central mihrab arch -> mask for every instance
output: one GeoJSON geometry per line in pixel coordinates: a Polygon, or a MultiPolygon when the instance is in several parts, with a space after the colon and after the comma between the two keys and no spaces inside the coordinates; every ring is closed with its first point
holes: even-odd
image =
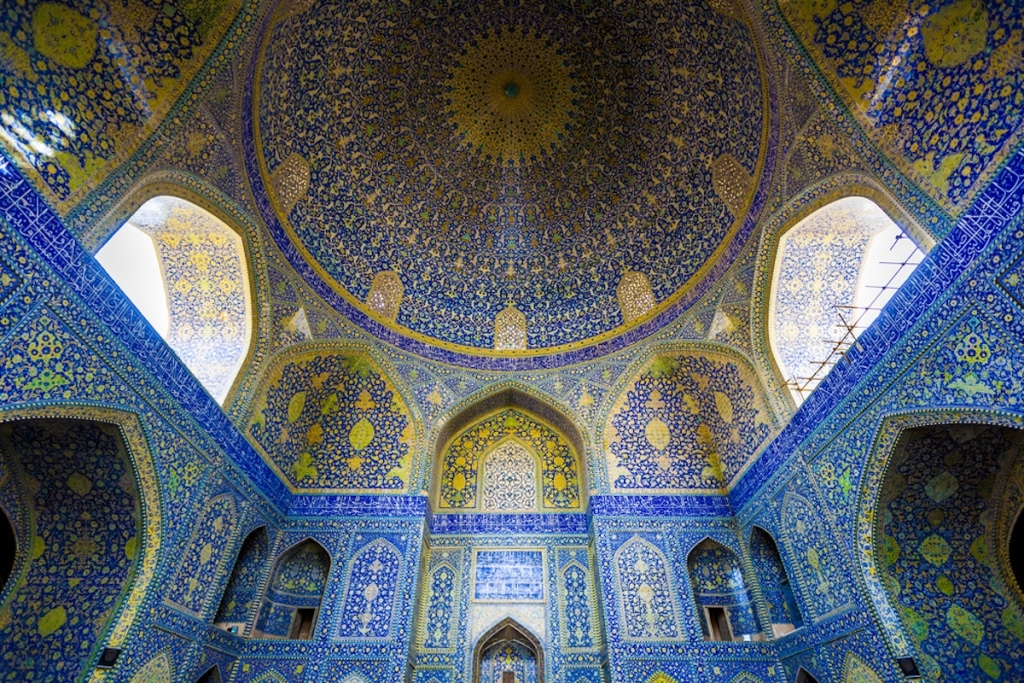
{"type": "Polygon", "coordinates": [[[482,398],[454,416],[439,430],[434,443],[431,501],[436,512],[577,512],[585,510],[587,490],[584,441],[578,428],[561,412],[541,399],[510,387],[482,398]],[[528,505],[513,500],[506,505],[494,503],[490,486],[506,481],[513,481],[537,491],[536,503],[528,505]],[[498,473],[493,469],[500,464],[522,464],[515,472],[498,473]]]}
{"type": "Polygon", "coordinates": [[[472,683],[494,680],[494,674],[497,670],[502,673],[501,682],[520,683],[527,680],[544,683],[544,653],[540,641],[526,628],[511,618],[506,618],[484,633],[477,642],[473,651],[473,672],[472,683]]]}

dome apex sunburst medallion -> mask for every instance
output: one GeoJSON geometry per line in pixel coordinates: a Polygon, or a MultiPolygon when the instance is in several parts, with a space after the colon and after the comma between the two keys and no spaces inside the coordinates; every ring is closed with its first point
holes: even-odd
{"type": "Polygon", "coordinates": [[[446,106],[456,133],[464,143],[490,160],[500,164],[520,165],[539,158],[558,145],[566,134],[575,113],[573,98],[573,76],[569,64],[550,40],[521,27],[514,26],[478,37],[467,45],[450,71],[446,84],[446,106]]]}

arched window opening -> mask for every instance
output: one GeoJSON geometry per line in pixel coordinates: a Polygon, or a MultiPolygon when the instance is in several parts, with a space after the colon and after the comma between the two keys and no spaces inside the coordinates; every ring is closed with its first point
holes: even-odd
{"type": "Polygon", "coordinates": [[[250,533],[243,543],[238,556],[215,618],[214,625],[232,634],[245,635],[249,624],[255,613],[263,573],[269,554],[269,538],[266,527],[260,527],[250,533]]]}
{"type": "Polygon", "coordinates": [[[316,541],[308,539],[284,553],[278,561],[267,588],[253,637],[262,638],[304,640],[312,639],[325,590],[331,562],[327,551],[316,541]]]}
{"type": "Polygon", "coordinates": [[[692,550],[687,561],[691,583],[700,618],[704,639],[708,641],[752,641],[763,640],[763,635],[753,605],[746,587],[739,558],[733,551],[710,539],[705,539],[692,550]]]}
{"type": "Polygon", "coordinates": [[[3,593],[8,581],[12,574],[17,553],[17,544],[16,535],[12,525],[5,511],[0,507],[0,594],[3,593]]]}
{"type": "Polygon", "coordinates": [[[211,213],[183,199],[159,195],[143,204],[97,253],[96,258],[157,331],[216,400],[223,403],[248,353],[253,317],[248,264],[242,239],[235,231],[211,213]]]}
{"type": "Polygon", "coordinates": [[[878,522],[876,566],[890,606],[903,617],[906,632],[922,656],[914,659],[927,679],[972,680],[980,678],[979,663],[1000,662],[1002,680],[1024,680],[1024,661],[1019,656],[1019,604],[1006,588],[1019,566],[1020,520],[1014,529],[1010,516],[1020,507],[1024,462],[1024,431],[998,426],[961,424],[948,424],[905,430],[891,458],[875,512],[878,522]],[[1001,552],[1009,546],[1009,567],[991,557],[988,545],[990,537],[1001,552]],[[946,645],[956,641],[954,650],[946,645]]]}
{"type": "Polygon", "coordinates": [[[857,338],[877,317],[880,311],[923,259],[923,254],[907,235],[875,202],[863,197],[851,196],[830,203],[800,221],[780,237],[773,273],[771,305],[769,315],[769,334],[774,358],[795,399],[799,404],[819,384],[857,338]]]}
{"type": "Polygon", "coordinates": [[[196,683],[221,683],[222,679],[220,673],[219,667],[215,665],[205,672],[197,679],[196,683]]]}
{"type": "Polygon", "coordinates": [[[544,659],[543,650],[539,640],[527,629],[509,617],[481,636],[474,650],[474,660],[473,683],[544,683],[544,659]]]}
{"type": "Polygon", "coordinates": [[[805,669],[800,668],[796,678],[796,683],[818,683],[818,679],[805,669]]]}
{"type": "Polygon", "coordinates": [[[758,527],[753,527],[751,534],[750,546],[752,562],[760,584],[762,594],[767,604],[773,635],[777,638],[787,634],[802,626],[802,620],[789,579],[774,539],[766,532],[758,527]]]}

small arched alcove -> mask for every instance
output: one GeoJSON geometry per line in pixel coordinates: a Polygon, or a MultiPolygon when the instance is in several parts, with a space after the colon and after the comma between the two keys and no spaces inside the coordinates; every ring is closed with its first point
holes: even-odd
{"type": "Polygon", "coordinates": [[[266,526],[262,526],[249,533],[240,549],[229,580],[214,620],[214,625],[232,634],[245,635],[254,616],[264,570],[269,556],[270,544],[266,526]]]}
{"type": "Polygon", "coordinates": [[[761,591],[767,605],[773,636],[777,638],[787,634],[802,626],[803,622],[787,573],[776,544],[772,536],[760,527],[754,526],[751,531],[750,540],[750,548],[751,560],[760,585],[761,591]]]}
{"type": "Polygon", "coordinates": [[[99,262],[200,382],[219,403],[224,402],[250,350],[254,317],[249,263],[242,237],[218,216],[188,200],[176,196],[162,195],[147,199],[95,254],[99,262]]]}
{"type": "Polygon", "coordinates": [[[915,646],[908,649],[925,678],[1024,680],[1024,660],[1020,656],[1021,625],[1024,621],[1024,598],[1013,584],[1013,528],[1024,499],[1024,430],[989,424],[940,424],[904,429],[895,447],[877,497],[875,565],[891,608],[901,617],[905,631],[915,646]]]}
{"type": "Polygon", "coordinates": [[[817,678],[805,669],[801,667],[798,671],[795,681],[795,683],[819,683],[817,678]]]}
{"type": "Polygon", "coordinates": [[[274,568],[265,593],[253,637],[262,638],[305,640],[312,639],[331,567],[331,559],[326,549],[313,539],[306,539],[282,553],[274,568]]]}
{"type": "Polygon", "coordinates": [[[540,641],[526,628],[510,617],[497,624],[482,635],[473,650],[473,683],[544,683],[544,653],[540,641]]]}
{"type": "Polygon", "coordinates": [[[219,667],[216,664],[204,672],[196,681],[196,683],[222,683],[222,679],[219,667]]]}
{"type": "Polygon", "coordinates": [[[687,559],[687,565],[704,639],[710,641],[740,641],[763,640],[763,635],[744,578],[740,557],[729,548],[707,537],[692,549],[687,559]]]}
{"type": "Polygon", "coordinates": [[[482,399],[451,418],[439,432],[436,440],[432,500],[435,512],[577,512],[585,509],[586,492],[583,438],[575,425],[559,411],[536,397],[513,389],[508,389],[482,399]]]}
{"type": "Polygon", "coordinates": [[[821,206],[785,230],[779,238],[772,272],[768,332],[772,356],[795,401],[799,403],[820,383],[845,351],[870,324],[923,258],[923,254],[907,233],[872,199],[851,194],[821,206]]]}
{"type": "Polygon", "coordinates": [[[17,541],[13,526],[5,510],[0,507],[0,595],[3,593],[13,572],[17,553],[17,541]]]}

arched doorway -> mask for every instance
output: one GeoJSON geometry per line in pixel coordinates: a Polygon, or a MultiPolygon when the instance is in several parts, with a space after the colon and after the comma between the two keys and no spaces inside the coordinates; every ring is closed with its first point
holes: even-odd
{"type": "Polygon", "coordinates": [[[510,618],[502,621],[481,636],[474,649],[473,664],[473,683],[544,683],[544,659],[542,646],[537,638],[528,630],[510,618]]]}

